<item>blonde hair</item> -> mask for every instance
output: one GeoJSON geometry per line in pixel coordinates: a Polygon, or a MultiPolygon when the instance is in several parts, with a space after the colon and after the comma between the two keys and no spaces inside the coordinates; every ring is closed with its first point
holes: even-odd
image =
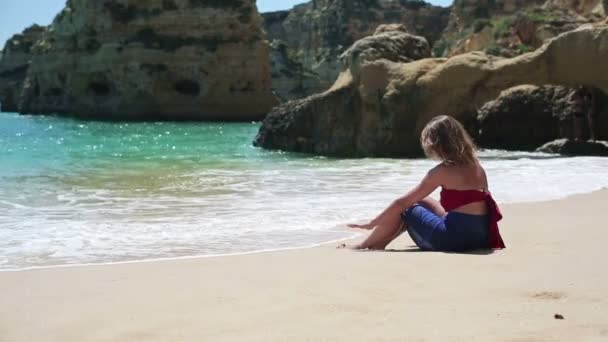
{"type": "Polygon", "coordinates": [[[421,145],[427,157],[434,159],[438,159],[449,165],[470,165],[477,161],[475,144],[460,122],[449,116],[442,115],[434,118],[429,122],[423,130],[421,136],[421,145]]]}

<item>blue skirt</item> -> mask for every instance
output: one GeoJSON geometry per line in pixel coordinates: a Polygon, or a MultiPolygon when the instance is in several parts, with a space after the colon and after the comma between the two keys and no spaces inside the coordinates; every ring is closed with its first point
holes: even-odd
{"type": "Polygon", "coordinates": [[[405,211],[402,215],[402,219],[407,226],[407,230],[411,238],[420,249],[428,251],[442,251],[461,252],[488,248],[489,244],[489,215],[473,215],[455,212],[450,212],[443,218],[431,211],[419,205],[415,205],[405,211]]]}

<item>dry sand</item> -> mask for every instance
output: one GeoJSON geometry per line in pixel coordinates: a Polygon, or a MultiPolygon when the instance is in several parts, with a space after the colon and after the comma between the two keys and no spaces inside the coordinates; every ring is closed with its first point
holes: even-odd
{"type": "Polygon", "coordinates": [[[401,237],[392,247],[394,252],[359,252],[336,250],[333,246],[253,255],[105,266],[63,268],[0,273],[0,341],[403,341],[608,341],[608,207],[608,190],[552,202],[503,206],[505,219],[500,227],[509,249],[489,255],[470,255],[417,252],[408,237],[401,237]],[[565,320],[554,319],[554,314],[562,314],[565,320]]]}

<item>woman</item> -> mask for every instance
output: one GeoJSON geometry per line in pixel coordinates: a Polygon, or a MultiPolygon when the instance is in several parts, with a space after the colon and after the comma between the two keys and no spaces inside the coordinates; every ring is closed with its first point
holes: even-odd
{"type": "Polygon", "coordinates": [[[404,196],[396,200],[371,222],[361,225],[348,225],[352,228],[373,230],[366,240],[352,248],[361,249],[382,250],[406,229],[419,249],[431,251],[466,251],[485,248],[498,249],[506,248],[498,230],[497,223],[502,217],[495,202],[488,191],[488,184],[485,172],[477,158],[474,143],[461,124],[450,116],[440,116],[433,119],[424,129],[421,135],[421,144],[427,157],[442,161],[439,165],[430,170],[418,185],[404,196]],[[441,203],[427,196],[442,186],[441,203]]]}

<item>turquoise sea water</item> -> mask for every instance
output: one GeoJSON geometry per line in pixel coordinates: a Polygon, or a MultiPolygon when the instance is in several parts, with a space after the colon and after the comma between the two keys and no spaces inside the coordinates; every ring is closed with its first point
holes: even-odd
{"type": "MultiPolygon", "coordinates": [[[[250,145],[259,127],[258,123],[121,123],[85,122],[68,119],[0,113],[0,238],[0,270],[70,264],[115,262],[186,256],[223,254],[308,246],[354,236],[343,224],[368,218],[413,185],[433,163],[427,160],[351,159],[335,159],[261,150],[250,145]]],[[[546,155],[497,151],[484,151],[482,158],[490,176],[493,191],[500,202],[553,199],[574,193],[591,191],[608,185],[608,158],[562,158],[546,155]]]]}

